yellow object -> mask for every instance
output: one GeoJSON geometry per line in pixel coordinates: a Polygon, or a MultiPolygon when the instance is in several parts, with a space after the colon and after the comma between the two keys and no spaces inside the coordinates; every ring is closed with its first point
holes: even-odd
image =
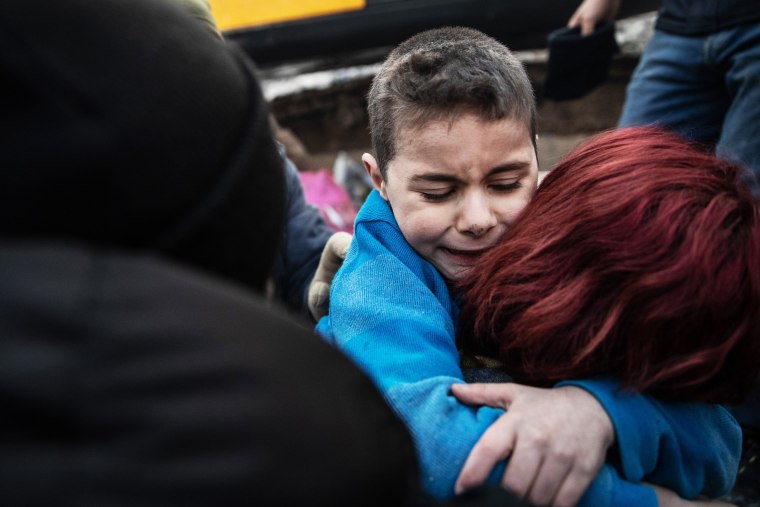
{"type": "Polygon", "coordinates": [[[253,26],[264,25],[336,13],[364,9],[367,0],[210,0],[213,14],[221,31],[253,26]]]}

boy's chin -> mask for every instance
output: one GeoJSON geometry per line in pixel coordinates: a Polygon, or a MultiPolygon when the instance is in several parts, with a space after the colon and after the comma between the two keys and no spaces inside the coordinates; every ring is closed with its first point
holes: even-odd
{"type": "Polygon", "coordinates": [[[456,283],[463,279],[472,269],[474,267],[471,265],[461,265],[457,266],[453,266],[447,267],[445,271],[439,269],[446,280],[450,284],[456,283]]]}

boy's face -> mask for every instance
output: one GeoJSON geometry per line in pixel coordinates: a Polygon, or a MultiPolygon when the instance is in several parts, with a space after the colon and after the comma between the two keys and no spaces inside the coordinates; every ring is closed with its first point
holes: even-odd
{"type": "Polygon", "coordinates": [[[375,159],[367,153],[362,158],[376,188],[390,205],[403,235],[416,252],[435,266],[447,280],[458,281],[477,261],[478,255],[498,242],[532,197],[536,189],[538,168],[535,151],[527,124],[514,120],[485,121],[473,114],[464,114],[451,123],[447,120],[432,121],[418,128],[401,129],[398,133],[396,156],[389,162],[385,180],[381,175],[375,159]]]}

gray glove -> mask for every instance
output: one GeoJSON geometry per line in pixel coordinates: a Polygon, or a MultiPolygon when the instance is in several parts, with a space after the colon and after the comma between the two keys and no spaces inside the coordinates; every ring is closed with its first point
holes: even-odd
{"type": "Polygon", "coordinates": [[[344,232],[337,232],[328,239],[321,255],[319,264],[308,290],[308,304],[309,310],[313,318],[317,321],[328,313],[329,309],[330,286],[335,275],[338,270],[342,265],[352,238],[351,234],[344,232]]]}

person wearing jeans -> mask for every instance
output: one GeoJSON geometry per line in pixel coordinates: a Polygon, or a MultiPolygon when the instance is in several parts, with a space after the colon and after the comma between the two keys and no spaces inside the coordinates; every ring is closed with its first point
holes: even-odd
{"type": "MultiPolygon", "coordinates": [[[[654,34],[643,54],[629,84],[619,126],[656,124],[674,130],[684,136],[713,147],[719,156],[744,165],[747,169],[745,176],[756,197],[760,198],[760,146],[756,141],[760,136],[760,13],[760,3],[755,0],[663,0],[656,22],[654,34]]],[[[613,21],[619,9],[620,0],[584,0],[569,21],[568,26],[580,26],[583,34],[591,33],[598,22],[613,21]]]]}

